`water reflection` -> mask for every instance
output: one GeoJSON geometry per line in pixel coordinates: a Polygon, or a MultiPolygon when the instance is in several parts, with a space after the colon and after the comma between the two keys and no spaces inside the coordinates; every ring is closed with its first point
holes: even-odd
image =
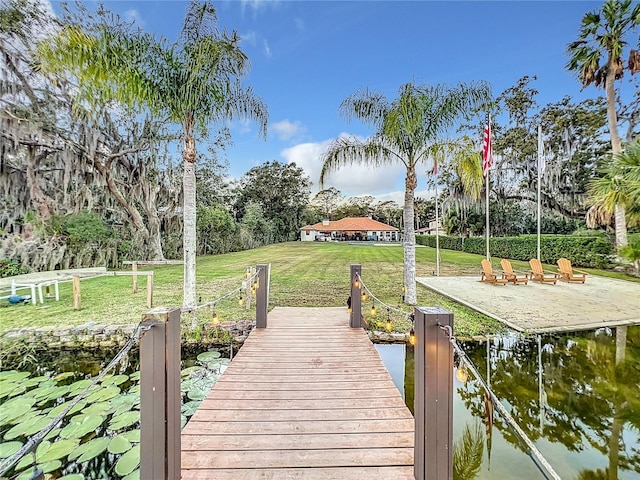
{"type": "MultiPolygon", "coordinates": [[[[462,343],[463,348],[494,392],[559,475],[564,479],[587,480],[627,480],[640,478],[640,328],[636,326],[614,329],[605,328],[589,332],[529,337],[512,336],[462,343]]],[[[545,477],[522,447],[521,441],[498,414],[491,416],[483,387],[472,379],[464,383],[454,379],[454,438],[461,443],[465,429],[475,432],[479,424],[484,438],[484,448],[482,465],[474,479],[512,478],[540,479],[545,477]]],[[[413,349],[401,346],[392,361],[405,364],[403,388],[407,404],[413,409],[413,349]]]]}

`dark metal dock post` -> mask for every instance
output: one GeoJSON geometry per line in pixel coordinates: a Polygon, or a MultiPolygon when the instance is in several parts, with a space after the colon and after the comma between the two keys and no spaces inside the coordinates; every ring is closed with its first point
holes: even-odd
{"type": "Polygon", "coordinates": [[[143,332],[140,342],[140,374],[141,457],[140,478],[148,479],[180,480],[181,476],[181,402],[180,379],[181,354],[180,349],[180,309],[159,307],[151,310],[143,315],[143,327],[150,327],[149,331],[143,332]]]}
{"type": "Polygon", "coordinates": [[[270,269],[270,264],[260,264],[256,266],[258,277],[258,287],[256,293],[256,328],[267,328],[267,319],[269,295],[270,269]]]}
{"type": "Polygon", "coordinates": [[[453,452],[453,423],[452,419],[453,409],[453,347],[449,340],[449,336],[442,326],[452,334],[453,322],[453,314],[439,307],[416,307],[414,311],[414,328],[416,336],[415,355],[415,438],[414,475],[417,480],[450,480],[453,476],[452,468],[453,452]]]}
{"type": "Polygon", "coordinates": [[[361,301],[362,287],[360,283],[361,265],[357,264],[351,264],[351,275],[350,306],[351,310],[350,317],[350,327],[354,328],[358,328],[362,327],[362,316],[361,301]]]}

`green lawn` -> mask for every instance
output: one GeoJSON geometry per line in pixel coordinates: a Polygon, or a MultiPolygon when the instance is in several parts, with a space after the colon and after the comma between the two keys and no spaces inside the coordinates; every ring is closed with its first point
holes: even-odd
{"type": "MultiPolygon", "coordinates": [[[[211,301],[240,286],[247,267],[262,263],[272,264],[270,296],[270,306],[344,306],[349,293],[349,278],[350,264],[362,264],[362,279],[375,295],[389,305],[400,308],[403,283],[403,255],[401,246],[350,245],[345,243],[303,242],[293,242],[268,246],[248,251],[215,256],[199,257],[197,265],[198,304],[211,301]]],[[[145,278],[139,276],[139,292],[134,295],[131,291],[131,276],[83,279],[81,285],[82,309],[74,312],[71,283],[60,284],[60,301],[47,300],[44,306],[25,305],[0,308],[0,331],[28,326],[77,325],[92,321],[103,324],[137,324],[146,310],[145,278]]],[[[462,335],[473,335],[499,331],[502,327],[495,321],[418,285],[418,300],[420,305],[441,306],[455,313],[456,333],[462,335]]],[[[181,304],[183,267],[179,265],[154,266],[154,306],[176,306],[181,304]]],[[[479,275],[481,256],[441,249],[441,275],[479,275]]],[[[215,307],[222,321],[254,318],[254,311],[246,311],[238,305],[238,296],[234,295],[215,307]]],[[[427,247],[417,247],[417,276],[431,276],[435,269],[435,250],[427,247]]],[[[378,304],[376,317],[367,319],[373,323],[386,321],[387,312],[378,304]]],[[[398,316],[393,316],[394,330],[406,331],[410,326],[398,316]]],[[[198,322],[209,321],[211,311],[203,309],[198,314],[198,322]]],[[[528,263],[513,261],[514,269],[528,270],[528,263]]],[[[367,317],[370,305],[367,300],[364,311],[367,317]]],[[[493,266],[499,268],[499,259],[493,266]]],[[[602,271],[589,270],[602,275],[602,271]]]]}

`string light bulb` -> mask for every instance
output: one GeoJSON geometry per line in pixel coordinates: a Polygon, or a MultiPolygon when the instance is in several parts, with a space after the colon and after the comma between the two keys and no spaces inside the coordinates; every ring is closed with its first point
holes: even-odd
{"type": "Polygon", "coordinates": [[[361,298],[362,301],[366,301],[367,299],[367,294],[363,292],[361,298]]]}
{"type": "Polygon", "coordinates": [[[393,328],[392,322],[390,318],[388,316],[386,323],[386,330],[387,332],[391,332],[393,328]]]}
{"type": "Polygon", "coordinates": [[[377,311],[376,313],[375,303],[373,303],[371,309],[370,313],[371,315],[372,316],[376,316],[377,311]]]}
{"type": "Polygon", "coordinates": [[[213,325],[219,325],[220,321],[217,312],[214,310],[212,313],[212,321],[213,325]]]}
{"type": "Polygon", "coordinates": [[[465,368],[464,364],[460,363],[456,370],[456,379],[462,383],[466,383],[467,382],[469,378],[469,374],[466,367],[465,368]]]}
{"type": "Polygon", "coordinates": [[[244,302],[243,297],[244,296],[240,295],[238,301],[238,305],[242,306],[244,302]]]}
{"type": "Polygon", "coordinates": [[[348,307],[348,313],[352,313],[352,308],[350,307],[348,307]]]}
{"type": "Polygon", "coordinates": [[[354,281],[354,287],[359,289],[360,285],[358,278],[357,277],[354,281]]]}
{"type": "Polygon", "coordinates": [[[414,329],[412,327],[409,333],[409,343],[413,346],[417,345],[416,344],[416,338],[414,329]]]}

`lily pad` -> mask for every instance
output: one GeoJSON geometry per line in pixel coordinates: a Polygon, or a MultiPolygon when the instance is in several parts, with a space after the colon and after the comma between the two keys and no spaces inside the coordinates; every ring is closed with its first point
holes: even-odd
{"type": "Polygon", "coordinates": [[[139,397],[135,395],[128,394],[126,395],[121,395],[114,398],[110,401],[110,409],[114,416],[117,416],[121,414],[131,410],[135,405],[139,403],[139,397]]]}
{"type": "Polygon", "coordinates": [[[21,436],[28,436],[37,433],[49,423],[51,419],[42,415],[35,415],[16,425],[4,434],[4,440],[12,440],[21,436]]]}
{"type": "Polygon", "coordinates": [[[57,438],[61,430],[61,428],[55,428],[49,432],[44,438],[44,440],[51,440],[57,438]]]}
{"type": "MultiPolygon", "coordinates": [[[[54,407],[48,414],[48,418],[53,418],[63,412],[66,408],[70,406],[73,400],[69,400],[54,407]]],[[[77,405],[71,408],[67,415],[72,415],[84,409],[87,403],[85,400],[81,400],[77,405]]]]}
{"type": "Polygon", "coordinates": [[[130,474],[139,466],[140,462],[140,445],[135,445],[126,453],[118,460],[115,466],[115,472],[121,476],[125,476],[130,474]]]}
{"type": "Polygon", "coordinates": [[[137,371],[129,375],[130,380],[135,381],[139,381],[140,377],[140,371],[137,371]]]}
{"type": "Polygon", "coordinates": [[[190,390],[187,394],[188,398],[193,401],[202,401],[206,396],[208,392],[204,390],[200,389],[193,389],[195,390],[190,390]]]}
{"type": "Polygon", "coordinates": [[[88,461],[104,452],[107,448],[111,440],[109,437],[100,437],[92,440],[86,443],[82,454],[77,458],[76,463],[82,463],[88,461]]]}
{"type": "Polygon", "coordinates": [[[105,388],[104,387],[87,397],[87,401],[90,403],[101,402],[109,400],[117,396],[120,392],[120,388],[114,385],[115,386],[109,386],[105,388]]]}
{"type": "Polygon", "coordinates": [[[32,398],[19,397],[19,398],[12,399],[0,405],[0,426],[12,423],[16,419],[22,418],[29,412],[36,401],[32,398]]]}
{"type": "Polygon", "coordinates": [[[132,472],[128,475],[121,480],[140,480],[140,471],[139,469],[132,472]]]}
{"type": "Polygon", "coordinates": [[[108,451],[113,454],[122,454],[130,450],[132,446],[131,442],[121,435],[117,435],[112,438],[108,446],[108,451]]]}
{"type": "Polygon", "coordinates": [[[108,378],[103,378],[102,382],[101,382],[103,386],[116,385],[114,386],[120,385],[125,382],[129,380],[129,376],[124,374],[120,374],[120,375],[111,376],[108,378]]]}
{"type": "Polygon", "coordinates": [[[59,460],[54,460],[42,464],[38,464],[38,466],[43,472],[44,473],[49,473],[59,469],[62,465],[62,462],[59,460]]]}
{"type": "Polygon", "coordinates": [[[89,415],[84,417],[81,421],[73,421],[63,428],[60,434],[60,438],[82,438],[87,434],[95,431],[104,421],[104,417],[97,415],[89,415]]]}
{"type": "Polygon", "coordinates": [[[88,387],[92,382],[92,380],[88,379],[84,379],[75,382],[70,385],[69,386],[69,391],[70,395],[76,395],[88,387]]]}
{"type": "Polygon", "coordinates": [[[46,463],[54,460],[58,460],[64,458],[76,448],[79,442],[78,439],[69,439],[65,440],[59,440],[52,444],[52,445],[42,456],[38,458],[38,463],[46,463]]]}
{"type": "Polygon", "coordinates": [[[221,357],[221,353],[217,351],[207,351],[209,352],[204,352],[202,353],[197,356],[197,360],[201,362],[209,362],[213,360],[217,359],[221,357]]]}
{"type": "Polygon", "coordinates": [[[4,459],[8,458],[16,452],[21,448],[23,444],[18,441],[12,441],[10,442],[0,443],[0,459],[4,459]]]}
{"type": "Polygon", "coordinates": [[[19,382],[27,378],[31,375],[29,372],[11,370],[7,371],[0,372],[0,380],[7,381],[15,382],[19,382]]]}
{"type": "Polygon", "coordinates": [[[84,414],[105,416],[111,409],[111,404],[107,401],[102,402],[94,403],[85,408],[82,412],[84,414]]]}
{"type": "Polygon", "coordinates": [[[0,382],[0,398],[4,398],[8,396],[10,396],[11,392],[19,386],[19,384],[18,383],[10,382],[0,382]]]}
{"type": "Polygon", "coordinates": [[[187,416],[192,416],[200,405],[202,403],[199,401],[191,401],[183,404],[181,408],[181,413],[187,416]]]}
{"type": "Polygon", "coordinates": [[[112,418],[109,424],[108,428],[115,431],[128,427],[140,421],[140,411],[129,411],[121,414],[112,418]]]}
{"type": "Polygon", "coordinates": [[[71,474],[63,476],[58,478],[58,480],[85,480],[85,478],[83,474],[79,473],[73,473],[75,474],[71,474]]]}
{"type": "Polygon", "coordinates": [[[140,443],[140,433],[141,433],[140,429],[138,429],[134,430],[128,431],[120,435],[130,441],[132,443],[140,443]]]}
{"type": "Polygon", "coordinates": [[[49,385],[49,384],[53,385],[56,383],[49,376],[43,375],[44,376],[31,377],[20,383],[30,388],[36,385],[49,385]]]}

